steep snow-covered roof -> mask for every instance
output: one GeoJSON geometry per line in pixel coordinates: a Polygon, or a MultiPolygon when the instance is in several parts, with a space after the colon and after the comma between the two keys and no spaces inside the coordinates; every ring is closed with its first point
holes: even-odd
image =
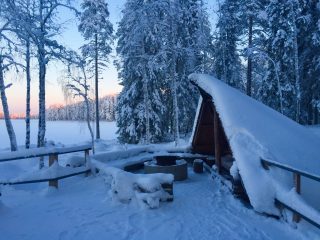
{"type": "Polygon", "coordinates": [[[275,197],[280,197],[283,192],[279,191],[278,183],[288,189],[292,189],[292,175],[276,170],[270,173],[263,169],[260,162],[260,158],[268,159],[297,168],[312,174],[320,175],[320,138],[308,131],[304,126],[300,125],[265,105],[249,97],[219,80],[211,76],[203,74],[190,74],[189,79],[199,87],[211,96],[222,123],[225,132],[228,139],[238,168],[243,181],[251,203],[256,210],[270,213],[274,212],[273,202],[275,197]]]}

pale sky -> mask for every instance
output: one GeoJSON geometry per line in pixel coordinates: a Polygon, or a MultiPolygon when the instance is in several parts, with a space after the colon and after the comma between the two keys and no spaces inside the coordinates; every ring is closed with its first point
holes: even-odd
{"type": "MultiPolygon", "coordinates": [[[[47,90],[46,99],[46,106],[48,107],[55,104],[65,104],[63,93],[61,87],[58,83],[58,79],[62,74],[63,66],[60,62],[49,62],[47,73],[46,92],[47,90]]],[[[11,114],[25,114],[25,106],[26,86],[24,74],[21,74],[14,77],[7,76],[6,83],[12,82],[13,86],[6,90],[11,114]]],[[[67,46],[75,50],[79,48],[84,43],[82,36],[78,33],[77,28],[78,23],[70,12],[63,10],[60,15],[61,21],[69,20],[62,33],[60,40],[67,46]]],[[[118,83],[118,78],[117,71],[113,64],[115,57],[115,53],[113,52],[110,57],[110,62],[108,67],[102,76],[103,80],[100,81],[99,92],[100,97],[110,94],[118,93],[121,91],[121,87],[118,83]]],[[[121,17],[121,10],[125,1],[126,0],[108,0],[110,16],[110,20],[114,25],[115,30],[121,17]]],[[[32,79],[31,100],[31,108],[32,114],[36,114],[38,110],[38,80],[37,71],[33,71],[32,79]]],[[[211,17],[211,21],[214,22],[215,15],[213,12],[213,7],[216,0],[208,0],[208,10],[211,17]]],[[[0,111],[2,113],[2,107],[0,111]]]]}

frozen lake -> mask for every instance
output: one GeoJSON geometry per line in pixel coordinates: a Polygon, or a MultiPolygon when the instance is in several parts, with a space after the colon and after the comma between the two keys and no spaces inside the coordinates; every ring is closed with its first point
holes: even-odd
{"type": "MultiPolygon", "coordinates": [[[[52,140],[56,142],[60,142],[64,144],[74,144],[84,142],[90,140],[90,135],[87,126],[86,122],[70,121],[47,121],[46,140],[52,140]]],[[[115,122],[100,122],[101,139],[108,140],[114,139],[118,136],[116,134],[117,128],[115,122]]],[[[13,126],[17,136],[18,145],[24,145],[25,141],[25,120],[13,120],[13,126]]],[[[0,120],[0,149],[9,148],[9,140],[4,120],[0,120]]],[[[31,143],[36,145],[37,136],[37,132],[38,120],[31,120],[31,143]]]]}

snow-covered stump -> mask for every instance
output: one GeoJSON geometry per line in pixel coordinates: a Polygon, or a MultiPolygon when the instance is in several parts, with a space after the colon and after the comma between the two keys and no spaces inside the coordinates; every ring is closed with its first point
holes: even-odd
{"type": "Polygon", "coordinates": [[[196,173],[203,173],[203,160],[199,159],[195,159],[193,163],[193,171],[196,173]]]}
{"type": "MultiPolygon", "coordinates": [[[[50,155],[49,156],[49,167],[55,163],[56,161],[58,165],[58,155],[56,154],[52,154],[50,155]]],[[[49,183],[49,187],[55,187],[57,190],[58,186],[58,180],[50,180],[49,183]]]]}

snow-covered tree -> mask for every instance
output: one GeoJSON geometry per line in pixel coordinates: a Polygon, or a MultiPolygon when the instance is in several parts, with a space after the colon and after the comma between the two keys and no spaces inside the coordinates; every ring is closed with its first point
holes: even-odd
{"type": "Polygon", "coordinates": [[[85,60],[83,60],[81,56],[78,56],[74,58],[76,60],[75,63],[69,65],[66,78],[68,79],[68,83],[66,85],[67,88],[73,93],[75,97],[79,97],[83,99],[85,106],[85,118],[91,136],[91,140],[93,153],[95,153],[94,142],[94,135],[90,122],[90,112],[89,95],[90,85],[89,87],[86,71],[86,64],[85,60]]]}
{"type": "Polygon", "coordinates": [[[320,69],[320,26],[320,10],[318,1],[300,1],[300,16],[296,20],[298,31],[298,42],[299,64],[300,70],[301,92],[301,107],[300,122],[306,124],[317,124],[318,122],[319,109],[320,83],[319,79],[320,69]]]}
{"type": "MultiPolygon", "coordinates": [[[[45,144],[46,120],[46,103],[45,99],[46,93],[46,78],[47,64],[53,59],[65,60],[69,61],[70,59],[65,47],[56,40],[55,36],[59,34],[63,24],[60,23],[56,17],[59,9],[66,8],[76,13],[78,13],[76,9],[71,6],[71,1],[67,0],[34,0],[33,7],[35,10],[31,23],[30,21],[25,21],[25,11],[20,10],[19,6],[15,0],[5,0],[9,6],[10,12],[16,14],[15,20],[15,24],[19,26],[27,31],[36,49],[36,56],[38,64],[39,78],[39,114],[38,135],[37,146],[42,148],[45,144]]],[[[43,159],[41,159],[39,165],[40,169],[44,166],[43,159]]]]}
{"type": "Polygon", "coordinates": [[[255,59],[252,59],[252,53],[251,55],[252,48],[257,48],[261,51],[265,51],[264,46],[266,36],[264,31],[266,30],[267,22],[265,8],[267,4],[268,0],[239,0],[236,4],[238,10],[237,17],[239,20],[237,23],[238,29],[240,29],[240,34],[239,39],[241,39],[239,43],[241,49],[245,49],[244,50],[242,55],[247,62],[246,71],[246,76],[245,87],[247,95],[252,96],[250,95],[256,96],[256,86],[259,76],[263,70],[263,68],[260,68],[260,64],[255,62],[255,59]]]}
{"type": "Polygon", "coordinates": [[[111,51],[111,45],[113,29],[111,22],[108,20],[109,18],[108,4],[107,4],[106,0],[84,0],[81,5],[83,11],[81,14],[81,21],[79,26],[79,30],[83,35],[87,43],[82,47],[82,51],[88,62],[92,67],[92,71],[94,72],[95,82],[96,119],[96,138],[99,139],[100,137],[100,129],[99,122],[100,118],[99,113],[99,83],[98,85],[99,77],[99,72],[107,67],[108,57],[111,51]]]}
{"type": "Polygon", "coordinates": [[[25,118],[26,126],[26,132],[25,147],[28,148],[30,147],[30,115],[31,109],[30,105],[31,95],[31,60],[33,48],[32,49],[33,44],[32,39],[28,30],[29,27],[32,26],[34,20],[35,6],[35,0],[17,0],[13,2],[10,2],[8,6],[14,6],[7,8],[7,14],[11,21],[11,31],[14,32],[15,37],[19,40],[20,44],[19,51],[22,55],[24,59],[24,63],[26,82],[26,114],[25,118]],[[19,24],[22,20],[23,24],[19,24]],[[15,11],[18,10],[19,12],[15,11]]]}
{"type": "Polygon", "coordinates": [[[11,22],[7,15],[7,6],[8,5],[4,4],[0,6],[0,94],[4,117],[8,134],[10,141],[11,151],[17,151],[17,144],[15,132],[12,125],[6,93],[6,89],[10,87],[13,84],[5,84],[5,72],[9,70],[11,66],[16,66],[17,64],[13,57],[13,52],[16,47],[16,43],[11,40],[11,35],[7,35],[11,32],[10,27],[11,22]]]}
{"type": "Polygon", "coordinates": [[[165,78],[166,60],[162,51],[163,39],[165,36],[163,31],[166,27],[161,20],[165,17],[164,14],[167,10],[167,6],[166,1],[152,1],[128,0],[123,11],[123,17],[120,22],[117,34],[118,40],[117,52],[120,58],[117,64],[123,89],[119,96],[117,108],[117,123],[119,127],[119,138],[121,141],[134,143],[141,142],[158,141],[163,137],[162,124],[162,114],[164,110],[162,99],[164,88],[162,87],[164,83],[160,80],[165,78]]]}
{"type": "MultiPolygon", "coordinates": [[[[296,114],[298,114],[298,110],[300,90],[299,77],[297,54],[297,37],[296,33],[297,31],[296,20],[299,9],[299,3],[293,0],[287,1],[280,1],[276,0],[271,2],[267,7],[267,11],[269,22],[269,28],[268,26],[269,34],[267,44],[269,55],[275,61],[281,83],[280,84],[283,94],[283,102],[284,114],[296,120],[296,114]]],[[[264,82],[265,86],[261,90],[260,94],[264,102],[276,109],[279,109],[279,103],[276,98],[272,98],[271,96],[277,96],[278,90],[278,85],[276,77],[275,69],[271,66],[266,74],[264,82]]]]}
{"type": "Polygon", "coordinates": [[[218,20],[216,26],[217,30],[215,34],[214,47],[214,72],[217,77],[218,78],[233,86],[240,88],[243,81],[242,76],[243,74],[240,56],[238,49],[239,43],[239,38],[242,32],[242,28],[241,27],[243,20],[239,14],[239,2],[236,0],[227,0],[222,3],[218,2],[219,6],[218,13],[218,20]]]}
{"type": "Polygon", "coordinates": [[[179,138],[179,132],[187,133],[191,131],[196,105],[197,93],[186,77],[193,71],[204,72],[209,72],[210,60],[210,47],[211,39],[209,23],[202,1],[194,0],[185,1],[171,0],[163,0],[159,1],[151,0],[145,1],[131,0],[126,3],[122,18],[117,35],[118,39],[118,45],[117,49],[120,59],[117,63],[121,83],[124,87],[119,97],[117,120],[119,128],[119,137],[121,141],[130,142],[138,142],[143,140],[147,142],[164,140],[169,135],[174,135],[175,139],[179,138]]]}

